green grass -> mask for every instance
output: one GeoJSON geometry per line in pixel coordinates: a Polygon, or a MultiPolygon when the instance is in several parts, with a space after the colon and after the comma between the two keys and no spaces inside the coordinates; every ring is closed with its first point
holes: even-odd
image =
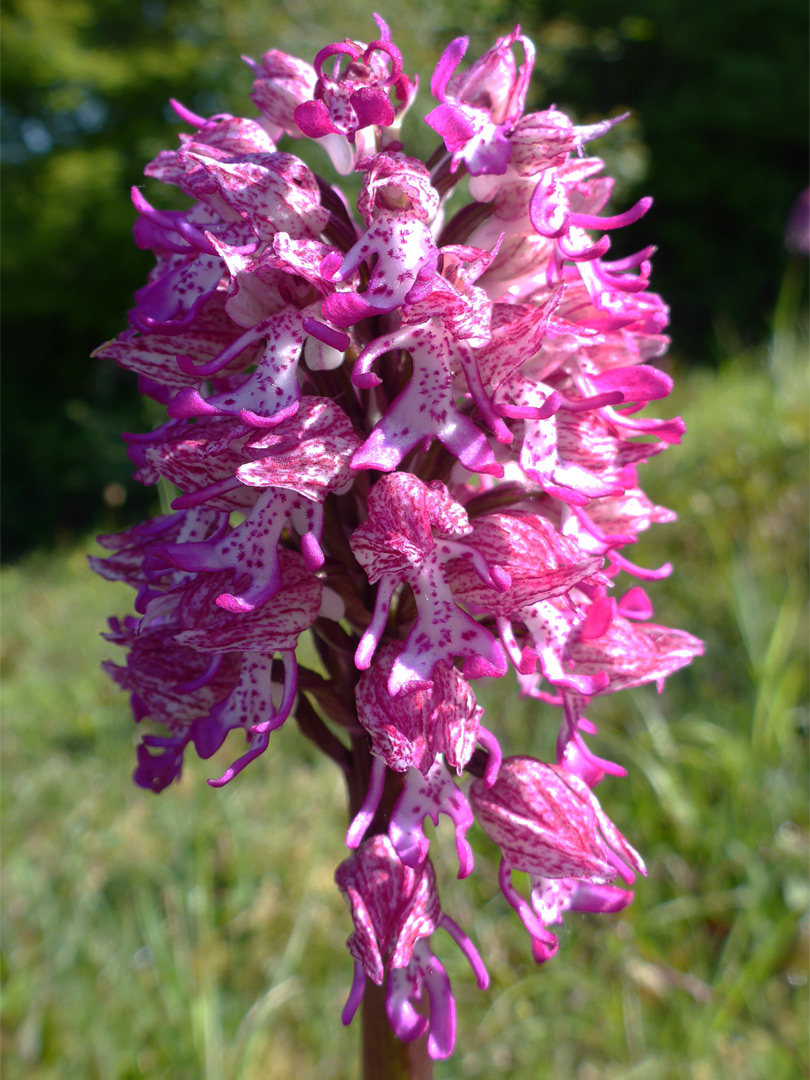
{"type": "MultiPolygon", "coordinates": [[[[736,358],[718,372],[682,370],[672,404],[688,421],[686,442],[649,465],[644,483],[654,498],[679,510],[680,521],[647,533],[633,556],[648,566],[670,558],[675,577],[651,587],[657,618],[705,637],[707,656],[671,679],[663,696],[645,688],[596,703],[588,713],[602,728],[593,746],[629,766],[627,780],[607,779],[598,791],[604,806],[649,862],[634,905],[615,917],[568,917],[557,958],[540,969],[531,962],[526,936],[498,893],[495,849],[478,832],[475,875],[465,883],[453,880],[452,846],[443,828],[435,845],[444,906],[472,933],[488,963],[493,986],[481,994],[450,943],[437,942],[456,990],[460,1025],[456,1055],[436,1068],[437,1077],[675,1080],[791,1080],[807,1072],[807,740],[806,631],[807,363],[795,336],[783,329],[770,350],[736,358]]],[[[352,969],[343,944],[351,926],[332,879],[346,822],[341,778],[288,723],[263,759],[222,792],[203,784],[222,762],[190,762],[181,784],[156,797],[130,784],[135,736],[124,698],[97,668],[112,649],[98,637],[106,611],[125,611],[131,595],[88,574],[82,549],[33,557],[4,572],[3,807],[5,839],[3,888],[4,1074],[7,1080],[152,1080],[334,1080],[356,1076],[359,1025],[344,1031],[338,1017],[352,969]]],[[[506,752],[552,753],[554,715],[485,687],[480,695],[506,752]]]]}

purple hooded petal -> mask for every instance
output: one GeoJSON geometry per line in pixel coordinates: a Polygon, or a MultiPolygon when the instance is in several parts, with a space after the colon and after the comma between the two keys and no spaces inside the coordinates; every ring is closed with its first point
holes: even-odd
{"type": "Polygon", "coordinates": [[[609,693],[665,678],[688,663],[703,652],[703,643],[688,633],[648,624],[635,625],[617,613],[601,634],[588,637],[584,636],[581,629],[572,633],[568,643],[568,654],[578,673],[588,676],[597,670],[605,672],[608,680],[603,692],[609,693]]]}
{"type": "Polygon", "coordinates": [[[271,240],[276,233],[284,232],[293,237],[316,237],[328,223],[329,213],[320,203],[319,189],[314,177],[306,165],[293,155],[280,153],[257,156],[254,160],[246,159],[226,162],[186,149],[185,156],[200,165],[207,173],[224,202],[243,217],[261,240],[271,240]]]}
{"type": "Polygon", "coordinates": [[[344,488],[353,478],[349,463],[359,441],[346,414],[329,399],[306,397],[294,415],[273,428],[274,443],[267,448],[266,456],[258,456],[263,448],[260,436],[246,444],[255,454],[254,459],[240,466],[235,473],[243,484],[258,487],[279,487],[298,492],[307,499],[321,502],[329,492],[344,488]]]}
{"type": "Polygon", "coordinates": [[[260,64],[244,57],[256,76],[251,92],[251,99],[271,128],[295,137],[300,135],[294,116],[295,107],[310,98],[315,89],[316,77],[314,69],[311,65],[297,58],[274,49],[263,54],[260,64]]]}
{"type": "Polygon", "coordinates": [[[611,852],[617,852],[643,872],[643,862],[604,816],[595,797],[579,778],[554,765],[548,765],[527,757],[504,759],[496,783],[488,788],[482,780],[473,781],[470,796],[476,817],[491,838],[498,844],[511,867],[544,877],[574,877],[605,885],[614,879],[617,872],[611,860],[611,852]]]}
{"type": "Polygon", "coordinates": [[[410,961],[416,941],[434,931],[441,915],[433,870],[428,860],[416,870],[406,867],[399,861],[387,837],[378,834],[363,842],[358,850],[341,863],[335,872],[335,880],[351,908],[355,928],[347,943],[350,953],[363,967],[367,975],[378,985],[382,985],[385,969],[405,968],[410,961]]]}
{"type": "Polygon", "coordinates": [[[384,760],[389,769],[404,772],[410,767],[418,768],[426,777],[432,767],[438,753],[444,753],[449,763],[461,771],[471,755],[478,735],[479,720],[483,711],[477,706],[471,687],[454,667],[439,662],[434,669],[430,687],[405,696],[391,698],[388,687],[392,667],[402,648],[401,644],[391,643],[381,649],[372,668],[361,676],[355,691],[359,720],[371,737],[373,752],[384,760]]]}
{"type": "Polygon", "coordinates": [[[189,257],[171,256],[166,272],[135,293],[136,307],[129,312],[131,325],[144,333],[157,332],[167,333],[182,332],[191,326],[198,311],[216,290],[222,276],[223,268],[221,260],[215,255],[202,254],[189,257]]]}
{"type": "MultiPolygon", "coordinates": [[[[376,312],[389,312],[402,305],[415,285],[420,274],[432,276],[439,255],[429,229],[415,216],[380,211],[370,228],[344,258],[333,280],[344,281],[350,278],[366,260],[373,260],[374,264],[366,288],[356,296],[376,312]]],[[[325,299],[322,310],[324,317],[344,326],[348,311],[343,294],[337,293],[325,299]]],[[[358,306],[357,313],[362,318],[364,309],[358,306]]]]}
{"type": "Polygon", "coordinates": [[[477,518],[467,543],[479,551],[489,565],[499,565],[509,574],[510,584],[506,590],[494,595],[482,583],[467,560],[453,561],[448,568],[448,577],[458,598],[481,606],[494,614],[508,616],[533,603],[567,593],[580,581],[597,573],[603,561],[598,557],[584,557],[580,548],[557,531],[550,522],[538,515],[498,513],[477,518]]]}

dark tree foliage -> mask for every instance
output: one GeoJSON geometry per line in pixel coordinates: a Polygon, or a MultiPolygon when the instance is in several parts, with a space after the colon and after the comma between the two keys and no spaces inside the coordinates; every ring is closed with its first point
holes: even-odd
{"type": "Polygon", "coordinates": [[[672,305],[675,349],[693,359],[711,360],[727,349],[761,339],[767,331],[785,267],[784,232],[791,206],[808,182],[808,20],[805,0],[677,0],[506,0],[513,19],[539,25],[538,40],[563,49],[565,62],[546,74],[547,97],[587,117],[620,107],[634,110],[648,154],[648,171],[627,195],[653,194],[656,203],[645,221],[644,234],[660,246],[655,260],[654,283],[672,305]]]}
{"type": "Polygon", "coordinates": [[[149,428],[130,374],[88,357],[94,348],[120,331],[135,288],[143,283],[154,258],[133,246],[130,229],[135,216],[127,195],[130,185],[142,182],[143,165],[162,147],[174,145],[178,126],[165,107],[171,95],[213,112],[224,107],[214,90],[222,70],[215,48],[208,67],[187,28],[160,5],[98,0],[90,7],[49,0],[35,6],[15,0],[3,19],[3,426],[3,558],[95,525],[103,513],[102,527],[118,527],[124,520],[118,507],[124,497],[141,505],[126,505],[126,519],[144,511],[151,496],[127,485],[132,470],[120,437],[120,430],[149,428]]]}

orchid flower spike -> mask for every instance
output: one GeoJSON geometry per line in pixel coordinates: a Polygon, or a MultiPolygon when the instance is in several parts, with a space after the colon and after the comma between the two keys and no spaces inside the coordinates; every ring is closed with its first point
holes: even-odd
{"type": "Polygon", "coordinates": [[[477,824],[501,852],[500,891],[528,932],[536,962],[558,953],[557,926],[567,911],[616,913],[634,897],[628,886],[646,867],[592,792],[607,777],[605,802],[618,798],[631,753],[605,753],[588,713],[592,698],[669,678],[703,651],[693,635],[652,621],[654,582],[674,569],[648,549],[632,560],[626,549],[674,513],[651,502],[640,487],[639,470],[649,458],[677,446],[686,427],[663,406],[673,380],[653,365],[666,349],[667,305],[651,288],[653,245],[621,258],[609,254],[617,230],[645,228],[649,197],[628,208],[609,208],[613,181],[585,147],[617,121],[577,126],[557,108],[526,112],[535,48],[517,26],[471,63],[466,36],[449,43],[429,81],[436,103],[425,122],[441,140],[426,162],[410,151],[404,118],[418,89],[387,24],[377,15],[372,33],[328,43],[307,60],[271,48],[249,63],[255,117],[202,116],[173,101],[183,133],[145,168],[150,180],[180,189],[184,207],[132,190],[135,243],[156,260],[121,333],[94,353],[130,372],[161,415],[153,429],[123,436],[138,482],[172,488],[170,512],[99,541],[107,556],[90,559],[96,573],[132,588],[133,613],[111,621],[106,638],[125,658],[104,664],[143,730],[134,755],[134,782],[157,794],[181,782],[187,752],[211,761],[210,787],[246,784],[261,771],[280,772],[274,753],[292,723],[340,768],[350,792],[348,822],[322,821],[336,848],[336,881],[350,908],[353,978],[341,1020],[349,1024],[363,1000],[367,1075],[386,1076],[396,1039],[423,1070],[453,1052],[459,1020],[442,953],[451,938],[484,991],[489,976],[474,943],[439,902],[434,863],[466,880],[486,861],[474,853],[477,824]],[[512,685],[557,742],[554,763],[504,751],[516,732],[494,704],[512,685]],[[296,155],[302,139],[326,150],[322,175],[296,155]],[[354,206],[335,180],[354,171],[360,182],[354,206]]]}

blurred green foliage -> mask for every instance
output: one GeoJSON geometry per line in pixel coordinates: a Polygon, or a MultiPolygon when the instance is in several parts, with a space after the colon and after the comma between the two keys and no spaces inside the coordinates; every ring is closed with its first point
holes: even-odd
{"type": "MultiPolygon", "coordinates": [[[[478,992],[464,958],[439,934],[434,943],[450,974],[458,1004],[459,1036],[455,1056],[436,1067],[437,1080],[560,1077],[582,1080],[790,1080],[807,1074],[808,939],[807,482],[807,338],[795,336],[795,291],[788,280],[773,342],[708,370],[680,370],[673,404],[688,420],[688,438],[647,465],[645,487],[681,517],[642,536],[634,556],[643,566],[673,561],[673,578],[649,586],[659,620],[706,637],[707,655],[669,679],[662,697],[651,687],[594,700],[587,714],[600,725],[592,748],[628,767],[628,778],[607,778],[597,791],[604,808],[646,859],[650,875],[638,883],[635,903],[616,916],[567,916],[558,956],[540,968],[532,964],[527,935],[497,889],[497,851],[479,829],[471,830],[477,869],[465,882],[456,881],[453,833],[440,824],[432,846],[443,905],[471,934],[486,959],[493,985],[478,992]]],[[[4,878],[2,896],[3,1076],[13,1080],[348,1080],[357,1075],[359,1024],[343,1030],[338,1017],[350,983],[349,915],[332,880],[346,824],[345,793],[337,770],[302,738],[291,719],[273,738],[267,753],[223,790],[204,785],[234,757],[235,742],[208,763],[189,756],[183,781],[156,797],[128,783],[137,735],[123,694],[98,670],[99,659],[116,651],[97,637],[104,611],[128,611],[133,593],[88,574],[82,548],[28,557],[0,577],[7,621],[2,669],[4,878]]],[[[505,752],[552,756],[558,712],[518,698],[511,681],[475,688],[505,752]]]]}
{"type": "MultiPolygon", "coordinates": [[[[2,207],[4,558],[102,524],[113,528],[143,516],[153,497],[133,484],[119,431],[151,426],[129,375],[88,357],[93,348],[122,329],[134,290],[144,282],[152,256],[133,248],[128,188],[141,181],[144,163],[175,140],[179,126],[166,102],[173,95],[203,114],[225,110],[251,114],[250,73],[237,57],[275,47],[310,59],[319,45],[347,34],[369,37],[373,31],[369,8],[356,0],[336,6],[320,0],[270,6],[263,0],[141,0],[6,0],[2,13],[2,207]]],[[[806,182],[806,11],[802,0],[776,0],[766,13],[750,0],[608,0],[596,5],[587,0],[446,0],[436,7],[402,0],[387,15],[410,72],[421,72],[423,87],[415,114],[430,108],[429,76],[444,44],[461,32],[471,35],[470,57],[478,55],[517,20],[540,47],[531,108],[555,101],[582,119],[635,110],[598,148],[619,180],[618,202],[651,192],[657,205],[626,243],[660,242],[654,285],[673,305],[675,346],[701,360],[713,359],[718,334],[726,351],[740,339],[754,343],[763,336],[784,266],[782,231],[792,201],[806,182]]],[[[435,136],[413,116],[409,146],[429,154],[435,136]]],[[[307,159],[318,168],[318,148],[307,159]]]]}

